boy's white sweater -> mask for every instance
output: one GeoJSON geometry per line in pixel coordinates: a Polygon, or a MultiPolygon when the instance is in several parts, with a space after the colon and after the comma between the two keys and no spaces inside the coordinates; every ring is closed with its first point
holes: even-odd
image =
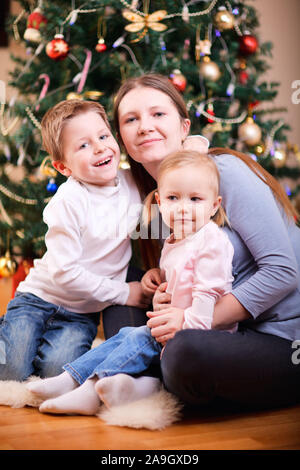
{"type": "Polygon", "coordinates": [[[71,177],[59,187],[57,192],[45,209],[43,215],[48,228],[45,239],[47,250],[43,257],[34,261],[34,265],[27,277],[18,287],[18,292],[29,292],[47,301],[78,313],[86,313],[97,312],[112,304],[125,305],[129,294],[129,285],[125,281],[131,253],[130,233],[135,230],[141,211],[141,200],[129,170],[119,171],[116,186],[101,187],[76,181],[71,177]]]}

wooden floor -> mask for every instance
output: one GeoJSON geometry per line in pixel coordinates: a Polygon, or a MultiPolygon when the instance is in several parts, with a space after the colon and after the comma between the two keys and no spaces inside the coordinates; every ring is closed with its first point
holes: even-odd
{"type": "Polygon", "coordinates": [[[0,450],[141,450],[244,450],[300,450],[300,406],[286,409],[251,413],[247,412],[241,413],[233,412],[225,414],[213,412],[186,415],[182,421],[161,431],[138,430],[107,425],[96,417],[46,415],[33,408],[14,409],[4,406],[0,406],[0,450]]]}
{"type": "MultiPolygon", "coordinates": [[[[180,422],[161,431],[138,430],[107,425],[96,417],[46,415],[33,408],[14,409],[4,406],[0,406],[0,450],[133,450],[281,450],[285,449],[294,450],[300,450],[300,406],[285,409],[259,412],[223,412],[216,410],[203,412],[188,411],[180,422]]],[[[11,280],[1,279],[0,284],[0,315],[5,313],[6,305],[10,299],[11,287],[11,280]]]]}

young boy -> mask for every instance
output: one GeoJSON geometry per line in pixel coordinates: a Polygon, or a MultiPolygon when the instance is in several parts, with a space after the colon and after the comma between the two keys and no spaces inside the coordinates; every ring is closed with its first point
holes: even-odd
{"type": "Polygon", "coordinates": [[[103,107],[99,103],[77,100],[70,100],[59,103],[48,111],[42,121],[42,136],[45,149],[51,155],[53,167],[68,178],[60,187],[44,211],[44,219],[48,229],[45,239],[47,250],[44,256],[35,262],[25,281],[19,284],[15,298],[9,304],[0,332],[0,340],[5,346],[5,364],[0,364],[0,380],[24,380],[32,374],[42,377],[54,376],[61,372],[62,365],[77,358],[89,349],[96,334],[100,311],[109,305],[116,304],[146,308],[150,302],[143,293],[140,282],[126,282],[127,269],[131,256],[130,234],[137,226],[141,204],[140,196],[132,180],[130,171],[118,171],[120,152],[118,145],[113,136],[103,107]]]}

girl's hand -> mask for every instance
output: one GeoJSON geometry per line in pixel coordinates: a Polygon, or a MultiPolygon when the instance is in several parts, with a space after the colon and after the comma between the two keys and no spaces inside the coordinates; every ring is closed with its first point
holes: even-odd
{"type": "Polygon", "coordinates": [[[143,292],[141,282],[135,281],[127,283],[129,284],[129,286],[130,292],[127,300],[126,305],[140,308],[147,309],[151,303],[151,297],[143,292]]]}
{"type": "Polygon", "coordinates": [[[165,345],[168,340],[174,337],[177,331],[181,330],[184,322],[184,310],[174,307],[168,307],[163,310],[151,312],[152,311],[147,312],[147,315],[149,318],[147,325],[151,330],[152,336],[159,342],[165,345]]]}
{"type": "Polygon", "coordinates": [[[142,278],[141,281],[142,288],[144,292],[147,296],[153,296],[156,290],[161,283],[162,281],[159,268],[155,268],[148,270],[142,278]]]}
{"type": "Polygon", "coordinates": [[[171,302],[171,294],[167,293],[166,294],[167,282],[162,282],[156,290],[153,299],[153,307],[154,311],[157,311],[165,309],[169,307],[171,302]]]}

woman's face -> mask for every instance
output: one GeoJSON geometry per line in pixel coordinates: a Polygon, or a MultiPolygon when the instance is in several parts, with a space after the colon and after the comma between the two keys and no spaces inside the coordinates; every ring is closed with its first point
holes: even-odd
{"type": "Polygon", "coordinates": [[[188,134],[191,122],[187,119],[182,119],[174,103],[168,95],[156,89],[148,87],[140,87],[132,90],[126,94],[120,103],[118,112],[119,118],[119,125],[121,137],[128,153],[134,160],[142,164],[149,173],[154,177],[159,164],[167,155],[182,148],[182,143],[188,134]]]}

